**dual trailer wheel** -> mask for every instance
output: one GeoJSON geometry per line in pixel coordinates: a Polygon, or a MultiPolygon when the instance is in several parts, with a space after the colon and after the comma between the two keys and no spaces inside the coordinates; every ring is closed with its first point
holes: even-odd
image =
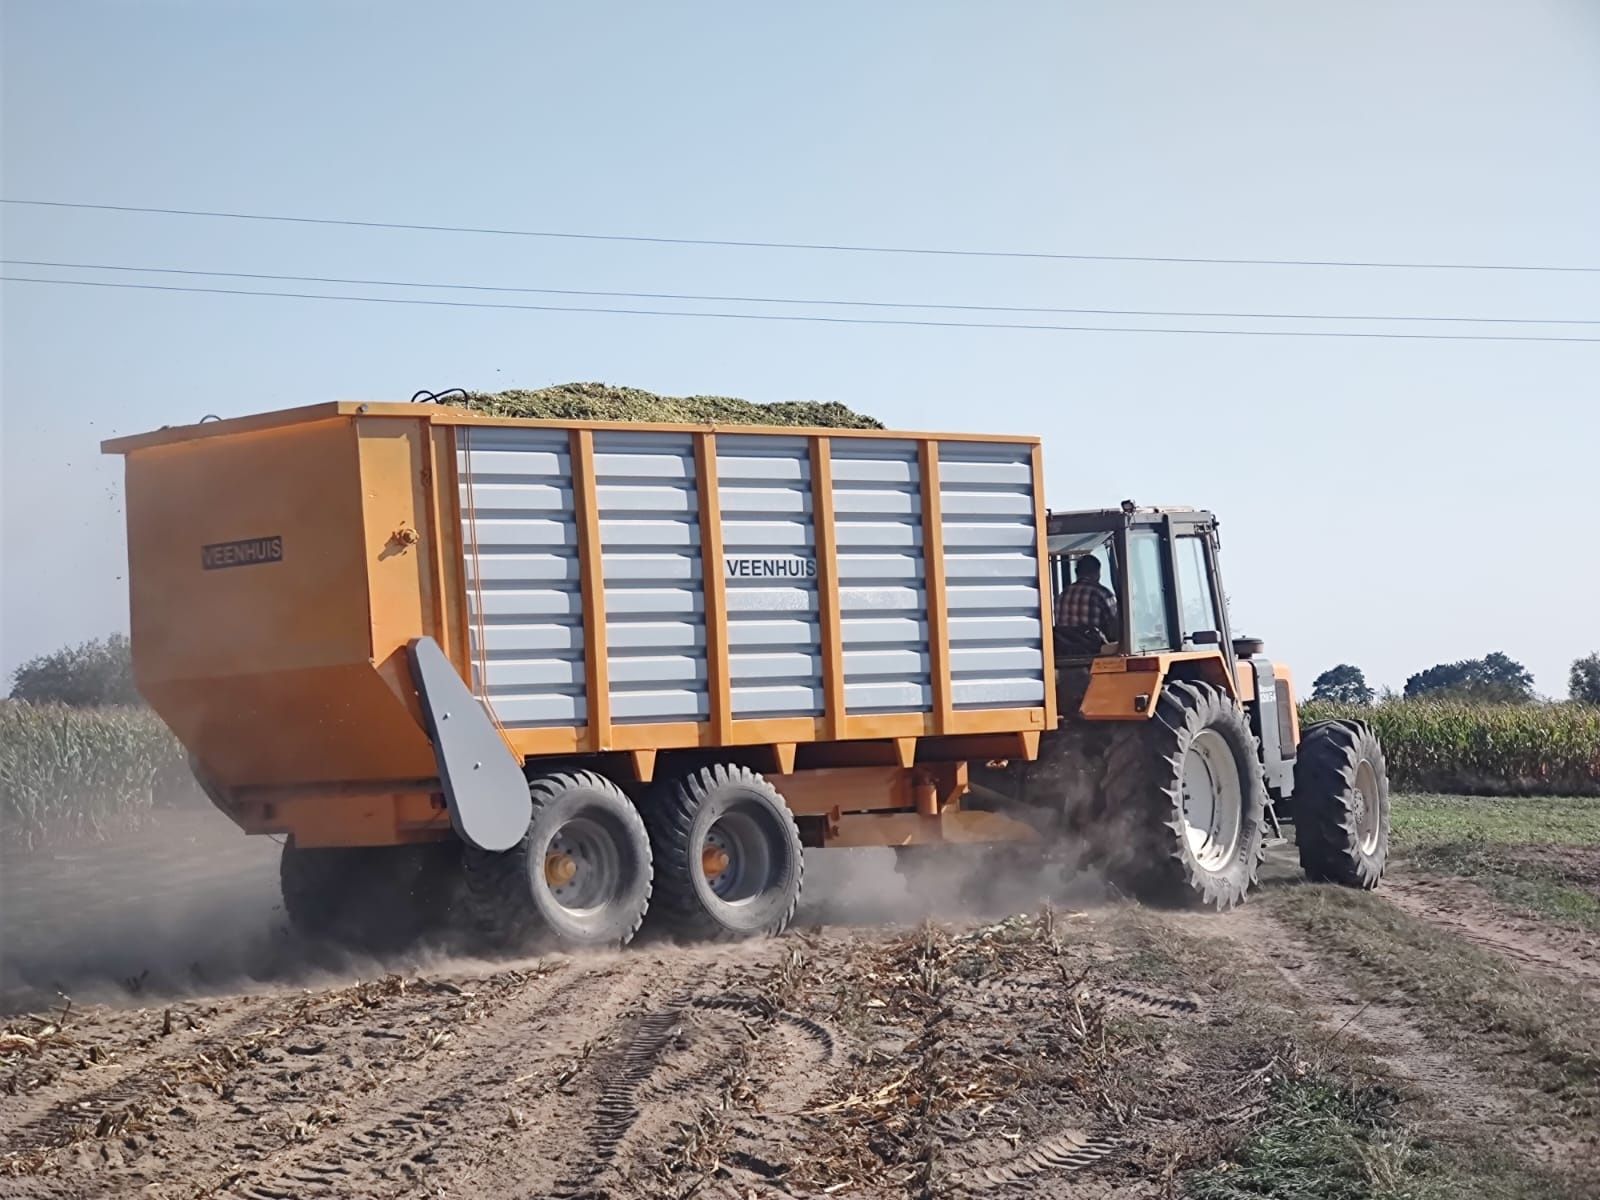
{"type": "Polygon", "coordinates": [[[496,948],[605,947],[628,943],[646,924],[666,936],[683,940],[731,940],[780,932],[790,923],[798,906],[804,859],[797,827],[783,799],[761,776],[744,767],[713,764],[659,785],[643,814],[615,783],[588,770],[545,775],[530,780],[532,814],[526,834],[512,849],[496,853],[448,842],[425,847],[319,850],[285,849],[282,872],[286,908],[295,926],[304,932],[383,949],[405,942],[423,931],[428,916],[448,909],[439,888],[415,873],[416,852],[458,855],[462,904],[476,932],[496,948]]]}

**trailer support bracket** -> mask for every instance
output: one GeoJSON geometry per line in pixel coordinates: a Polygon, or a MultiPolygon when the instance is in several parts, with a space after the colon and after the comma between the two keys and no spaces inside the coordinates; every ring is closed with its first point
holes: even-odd
{"type": "Polygon", "coordinates": [[[408,655],[434,751],[452,825],[459,838],[480,849],[492,852],[507,851],[525,836],[531,817],[531,799],[522,769],[479,700],[475,698],[435,640],[428,636],[409,642],[408,655]]]}

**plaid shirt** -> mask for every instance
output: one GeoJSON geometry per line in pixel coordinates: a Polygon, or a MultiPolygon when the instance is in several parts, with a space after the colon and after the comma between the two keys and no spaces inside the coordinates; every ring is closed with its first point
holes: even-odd
{"type": "Polygon", "coordinates": [[[1115,598],[1112,592],[1102,585],[1080,581],[1069,585],[1057,598],[1055,617],[1057,626],[1062,628],[1095,627],[1108,637],[1115,639],[1119,632],[1115,598]]]}

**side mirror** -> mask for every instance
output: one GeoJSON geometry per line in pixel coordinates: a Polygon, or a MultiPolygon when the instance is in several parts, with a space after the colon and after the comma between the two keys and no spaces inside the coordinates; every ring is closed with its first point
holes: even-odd
{"type": "Polygon", "coordinates": [[[1197,645],[1221,645],[1221,632],[1216,630],[1199,630],[1189,635],[1189,641],[1197,645]]]}

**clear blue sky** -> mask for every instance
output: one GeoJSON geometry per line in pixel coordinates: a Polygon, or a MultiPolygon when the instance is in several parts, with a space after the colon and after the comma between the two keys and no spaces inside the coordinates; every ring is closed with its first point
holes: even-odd
{"type": "MultiPolygon", "coordinates": [[[[3,4],[3,181],[6,196],[578,231],[1155,255],[1600,265],[1600,6],[1587,0],[1277,3],[390,4],[176,0],[98,4],[8,0],[3,4]]],[[[1342,659],[1389,685],[1434,662],[1503,649],[1532,667],[1544,692],[1564,695],[1567,663],[1599,645],[1595,540],[1600,346],[913,329],[440,309],[3,285],[3,535],[0,670],[57,645],[126,627],[120,464],[96,454],[104,435],[335,398],[403,398],[419,387],[501,388],[596,378],[666,392],[841,400],[899,427],[1034,432],[1044,436],[1053,506],[1187,502],[1219,511],[1237,620],[1309,678],[1342,659]]],[[[533,286],[1023,305],[1600,318],[1600,275],[1351,270],[927,258],[587,243],[2,208],[7,258],[533,286]]]]}

